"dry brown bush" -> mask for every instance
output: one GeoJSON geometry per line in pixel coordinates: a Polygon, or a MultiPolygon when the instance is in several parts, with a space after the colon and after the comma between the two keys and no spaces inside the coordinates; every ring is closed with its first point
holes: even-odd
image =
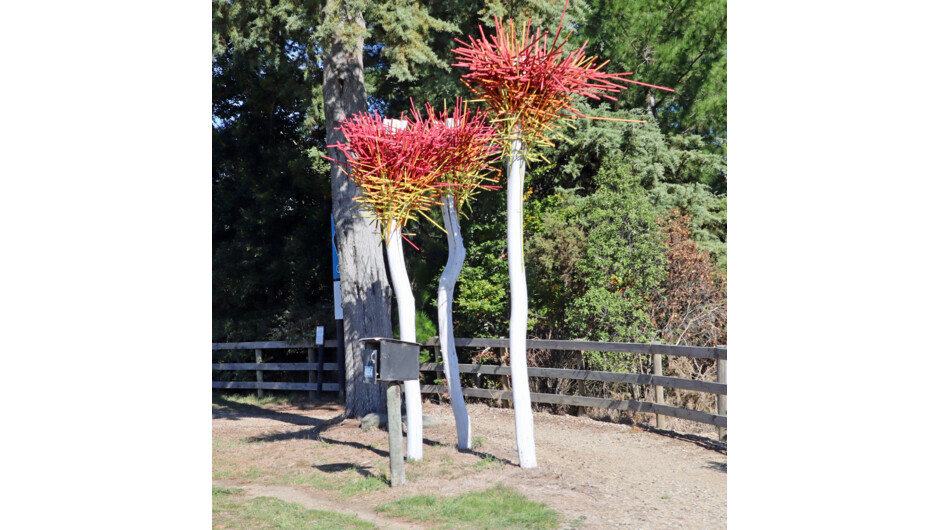
{"type": "MultiPolygon", "coordinates": [[[[708,252],[699,249],[691,237],[689,216],[675,209],[659,221],[667,246],[667,276],[660,291],[651,301],[651,318],[664,342],[675,345],[706,346],[716,347],[727,343],[727,298],[725,273],[713,265],[708,252]]],[[[699,380],[716,381],[717,366],[714,360],[667,356],[664,365],[664,375],[699,380]]],[[[672,389],[666,389],[666,401],[670,405],[704,411],[716,411],[717,397],[712,394],[672,389]]]]}
{"type": "Polygon", "coordinates": [[[727,301],[725,273],[713,265],[708,252],[700,250],[690,236],[689,216],[674,209],[664,218],[659,221],[667,246],[667,276],[662,285],[662,290],[651,299],[651,318],[664,342],[675,345],[714,346],[727,344],[727,301]]]}

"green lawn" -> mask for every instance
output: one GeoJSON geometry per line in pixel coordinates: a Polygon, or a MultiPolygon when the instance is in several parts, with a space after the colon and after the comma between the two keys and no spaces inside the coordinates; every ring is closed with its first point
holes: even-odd
{"type": "Polygon", "coordinates": [[[281,529],[294,528],[317,529],[372,529],[376,528],[373,524],[360,520],[354,516],[335,512],[307,509],[296,503],[289,503],[272,497],[260,497],[249,499],[241,495],[241,490],[234,488],[221,488],[213,486],[212,504],[213,514],[213,528],[222,529],[281,529]]]}
{"type": "Polygon", "coordinates": [[[505,528],[546,529],[558,528],[560,521],[559,515],[542,504],[531,501],[511,488],[499,484],[489,489],[443,498],[431,495],[414,496],[378,506],[376,510],[392,517],[401,517],[411,521],[419,521],[437,523],[446,528],[501,529],[505,528]]]}

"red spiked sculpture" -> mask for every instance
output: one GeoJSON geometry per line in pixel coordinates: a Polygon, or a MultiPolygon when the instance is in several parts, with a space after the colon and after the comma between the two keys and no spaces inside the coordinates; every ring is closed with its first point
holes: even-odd
{"type": "Polygon", "coordinates": [[[620,91],[630,83],[671,91],[672,90],[624,78],[632,72],[606,73],[601,71],[608,61],[595,65],[597,57],[585,57],[586,43],[576,50],[565,55],[562,48],[572,33],[559,42],[562,24],[561,20],[552,42],[548,43],[549,33],[539,29],[531,30],[530,21],[523,24],[520,35],[511,19],[506,27],[497,17],[495,36],[486,36],[481,29],[480,39],[469,37],[469,42],[457,41],[464,46],[452,50],[459,59],[454,65],[470,69],[462,78],[471,91],[489,107],[490,117],[498,126],[499,139],[507,159],[507,252],[510,288],[509,348],[517,447],[520,468],[537,468],[533,421],[527,371],[526,338],[528,303],[522,247],[522,216],[523,186],[526,162],[540,157],[539,148],[554,146],[552,140],[561,136],[560,129],[577,118],[587,117],[573,106],[577,94],[593,99],[616,99],[608,93],[620,91]]]}
{"type": "Polygon", "coordinates": [[[403,116],[405,127],[399,130],[377,114],[360,113],[351,116],[338,126],[347,142],[332,145],[345,153],[347,161],[342,170],[361,188],[362,193],[355,198],[378,222],[387,241],[390,221],[395,220],[400,227],[439,204],[441,195],[450,191],[459,205],[480,189],[493,188],[485,174],[496,170],[489,164],[500,155],[495,139],[495,129],[486,122],[485,114],[468,110],[466,104],[459,99],[450,114],[446,109],[438,113],[427,103],[425,119],[413,105],[410,117],[403,116]]]}
{"type": "Polygon", "coordinates": [[[607,73],[600,71],[609,61],[596,65],[597,57],[585,57],[586,42],[578,49],[565,55],[562,48],[571,36],[571,31],[560,41],[561,21],[551,44],[548,43],[549,33],[536,28],[533,33],[529,20],[523,24],[521,35],[517,31],[514,21],[510,19],[507,27],[497,17],[495,35],[486,36],[480,26],[481,38],[468,37],[469,43],[456,39],[462,46],[452,50],[459,59],[453,66],[469,68],[469,72],[462,76],[463,81],[478,98],[486,103],[493,114],[492,119],[499,124],[504,148],[508,153],[510,140],[515,139],[522,140],[528,148],[553,146],[552,139],[563,125],[569,124],[576,118],[589,118],[575,108],[572,102],[577,94],[593,99],[616,99],[609,94],[627,87],[626,83],[647,86],[668,91],[674,90],[625,78],[633,72],[607,73]]]}

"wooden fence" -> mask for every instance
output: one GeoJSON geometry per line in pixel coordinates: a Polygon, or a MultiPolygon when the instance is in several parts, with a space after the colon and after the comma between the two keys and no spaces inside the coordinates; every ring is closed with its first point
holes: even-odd
{"type": "Polygon", "coordinates": [[[325,363],[325,348],[336,350],[337,340],[323,340],[323,344],[277,342],[212,343],[212,350],[253,350],[255,354],[255,363],[212,363],[212,371],[256,371],[256,381],[212,381],[212,389],[256,389],[260,398],[265,390],[307,390],[311,399],[321,397],[323,391],[338,392],[342,398],[345,387],[342,380],[345,374],[342,355],[336,355],[337,362],[325,363]],[[307,349],[308,363],[263,363],[263,351],[268,350],[282,350],[285,349],[307,349]],[[308,383],[264,381],[263,371],[308,371],[308,383]],[[325,382],[325,372],[337,372],[337,383],[325,382]]]}
{"type": "MultiPolygon", "coordinates": [[[[526,344],[528,349],[648,354],[653,356],[654,374],[617,373],[586,370],[528,367],[529,377],[555,378],[589,381],[651,385],[655,388],[656,402],[611,399],[583,396],[536,393],[531,394],[532,402],[652,413],[657,415],[657,427],[663,428],[664,415],[713,425],[719,428],[719,437],[724,440],[727,420],[726,348],[715,348],[633,343],[547,340],[529,339],[526,344]],[[718,365],[718,381],[714,382],[662,376],[662,355],[679,356],[716,360],[718,365]],[[664,405],[662,387],[710,393],[718,395],[717,412],[711,413],[664,405]]],[[[256,371],[257,381],[253,382],[212,381],[213,389],[257,389],[260,395],[266,390],[308,390],[311,398],[319,398],[323,391],[339,392],[342,397],[344,371],[342,354],[336,356],[339,362],[324,363],[324,348],[336,349],[336,340],[325,340],[323,345],[305,343],[291,344],[284,342],[213,343],[212,350],[255,350],[256,363],[214,363],[212,370],[243,370],[256,371]],[[308,363],[264,363],[262,352],[268,349],[294,349],[307,348],[308,363]],[[263,378],[263,371],[293,371],[308,371],[308,383],[265,382],[263,378]],[[338,372],[337,383],[325,383],[325,372],[338,372]]],[[[458,338],[454,341],[457,348],[508,348],[510,339],[474,338],[458,338]]],[[[459,364],[460,373],[507,376],[511,373],[509,366],[459,364]]],[[[464,387],[464,396],[478,398],[512,400],[512,391],[464,387]]],[[[446,394],[447,388],[441,385],[421,385],[421,392],[429,394],[446,394]]],[[[420,370],[426,372],[443,372],[443,364],[434,362],[420,364],[420,370]]],[[[439,339],[434,337],[422,345],[435,350],[435,359],[439,359],[439,339]]]]}
{"type": "MultiPolygon", "coordinates": [[[[528,377],[560,378],[576,380],[653,385],[656,390],[656,403],[652,402],[542,393],[531,393],[532,402],[652,413],[657,415],[657,427],[664,427],[663,415],[719,426],[719,436],[724,439],[727,426],[726,405],[727,386],[725,378],[726,348],[713,348],[629,343],[547,340],[528,339],[526,344],[528,349],[649,354],[653,356],[655,374],[618,373],[586,370],[528,367],[528,377]],[[662,376],[662,355],[679,356],[718,360],[718,382],[712,382],[662,376]],[[718,409],[715,414],[665,405],[662,393],[664,387],[718,394],[718,409]]],[[[455,347],[496,348],[509,348],[509,339],[478,339],[456,338],[455,347]]],[[[459,373],[482,374],[509,376],[510,366],[459,364],[459,373]]],[[[464,388],[464,396],[494,399],[512,400],[512,390],[495,390],[476,388],[464,388]]],[[[446,393],[446,387],[441,385],[422,385],[422,393],[446,393]]],[[[419,368],[423,371],[443,372],[443,363],[425,363],[419,368]]],[[[437,348],[440,342],[435,336],[424,345],[437,348]]]]}

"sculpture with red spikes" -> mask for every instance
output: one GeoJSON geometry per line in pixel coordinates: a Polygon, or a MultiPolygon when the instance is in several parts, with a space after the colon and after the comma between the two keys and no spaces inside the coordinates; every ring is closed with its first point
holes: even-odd
{"type": "Polygon", "coordinates": [[[426,109],[428,117],[421,124],[436,132],[428,135],[439,140],[438,149],[439,155],[445,160],[439,182],[441,189],[441,209],[444,227],[448,242],[448,259],[439,279],[438,294],[438,325],[440,344],[450,401],[455,420],[459,449],[472,449],[471,424],[463,397],[453,331],[452,304],[455,286],[464,262],[466,254],[459,223],[459,212],[477,192],[483,189],[495,189],[489,174],[498,171],[490,165],[500,154],[499,144],[495,142],[495,129],[488,124],[483,113],[469,112],[465,103],[458,99],[452,112],[448,113],[446,108],[438,114],[428,105],[426,109]]]}
{"type": "Polygon", "coordinates": [[[523,140],[530,160],[537,156],[536,147],[554,147],[552,139],[562,137],[561,129],[577,118],[589,118],[574,107],[574,97],[580,95],[592,99],[616,100],[611,94],[633,84],[671,91],[671,89],[627,79],[633,72],[607,73],[600,71],[609,61],[597,64],[597,57],[585,57],[586,42],[579,48],[565,55],[562,47],[569,41],[572,31],[559,41],[561,21],[550,45],[548,40],[550,34],[538,28],[532,30],[530,21],[525,22],[519,33],[512,18],[505,24],[497,17],[495,35],[487,36],[480,26],[481,38],[468,37],[469,42],[455,39],[461,46],[452,50],[459,60],[452,66],[465,67],[470,71],[461,78],[474,95],[489,107],[493,121],[499,124],[504,150],[511,151],[511,140],[523,140]]]}
{"type": "MultiPolygon", "coordinates": [[[[607,73],[600,71],[607,63],[596,64],[597,58],[585,56],[586,43],[566,55],[562,49],[571,35],[571,31],[560,41],[562,22],[549,45],[549,33],[538,29],[532,30],[530,22],[523,23],[520,34],[511,18],[506,25],[497,18],[495,35],[487,36],[480,27],[481,38],[468,37],[468,42],[457,40],[462,46],[452,49],[459,61],[452,65],[469,69],[462,79],[474,95],[488,106],[491,119],[497,124],[500,141],[507,159],[507,250],[509,266],[511,310],[510,315],[510,363],[517,446],[520,467],[537,468],[533,420],[527,370],[526,337],[528,314],[527,291],[522,250],[522,212],[523,186],[526,160],[533,161],[541,157],[540,149],[554,146],[553,140],[564,137],[561,130],[578,118],[589,118],[574,107],[575,97],[580,95],[592,99],[616,99],[610,94],[634,84],[670,91],[670,89],[627,79],[631,72],[607,73]]],[[[567,8],[566,0],[562,20],[567,8]]]]}
{"type": "MultiPolygon", "coordinates": [[[[442,275],[439,293],[439,316],[441,348],[445,355],[445,370],[458,429],[458,444],[462,448],[470,449],[470,426],[459,383],[459,374],[453,342],[451,303],[453,289],[463,261],[463,250],[457,217],[458,209],[479,189],[492,188],[486,175],[494,170],[489,162],[500,153],[494,139],[495,131],[478,112],[470,113],[459,99],[452,114],[435,112],[431,105],[426,105],[428,117],[424,119],[413,105],[411,118],[400,120],[383,119],[377,113],[353,115],[339,126],[348,141],[334,146],[346,153],[347,163],[342,169],[359,187],[361,192],[355,199],[379,225],[386,243],[392,286],[396,294],[401,340],[416,342],[415,305],[405,265],[401,241],[405,224],[419,213],[429,219],[426,213],[434,204],[441,204],[449,245],[448,265],[442,275]]],[[[421,460],[423,433],[420,392],[418,380],[404,381],[408,429],[407,456],[410,460],[421,460]]]]}
{"type": "Polygon", "coordinates": [[[425,212],[437,203],[436,183],[439,161],[434,139],[427,136],[429,131],[409,129],[405,120],[387,120],[376,114],[359,113],[351,116],[342,122],[338,128],[344,135],[347,142],[332,145],[345,153],[347,161],[342,171],[357,184],[361,191],[355,198],[365,212],[371,216],[379,226],[385,241],[389,241],[389,228],[394,220],[399,227],[416,218],[416,214],[425,212]]]}

